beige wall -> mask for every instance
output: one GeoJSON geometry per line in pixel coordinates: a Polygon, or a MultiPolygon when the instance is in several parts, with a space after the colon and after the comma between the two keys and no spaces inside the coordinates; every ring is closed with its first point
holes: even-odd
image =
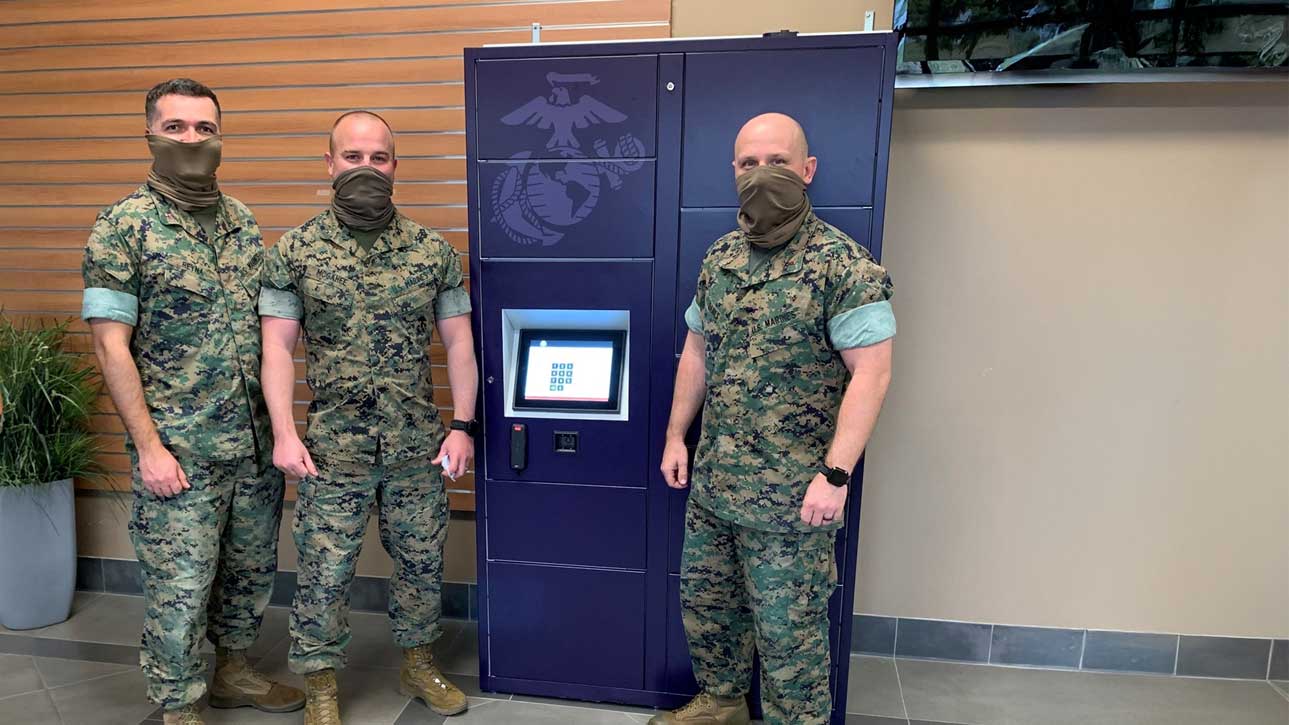
{"type": "Polygon", "coordinates": [[[765,32],[787,29],[808,33],[860,31],[864,29],[864,15],[867,10],[875,11],[875,28],[890,28],[893,3],[868,0],[804,0],[784,2],[780,0],[672,0],[672,37],[696,37],[761,34],[765,32]]]}
{"type": "MultiPolygon", "coordinates": [[[[899,328],[893,386],[868,458],[857,612],[1021,624],[1252,636],[1289,635],[1289,89],[1279,84],[987,88],[902,91],[896,97],[883,260],[894,274],[899,328]]],[[[674,35],[696,36],[780,28],[850,30],[856,25],[841,3],[807,0],[796,3],[674,0],[674,35]]],[[[879,27],[890,27],[888,6],[878,13],[879,27]]]]}

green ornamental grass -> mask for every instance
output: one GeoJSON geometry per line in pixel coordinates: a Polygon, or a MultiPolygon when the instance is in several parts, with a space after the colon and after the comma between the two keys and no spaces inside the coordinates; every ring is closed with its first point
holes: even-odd
{"type": "Polygon", "coordinates": [[[38,485],[68,478],[102,476],[102,470],[96,462],[98,443],[89,429],[90,418],[99,390],[99,378],[95,368],[63,347],[67,332],[67,323],[37,326],[29,322],[20,327],[7,317],[0,320],[0,488],[38,485]]]}

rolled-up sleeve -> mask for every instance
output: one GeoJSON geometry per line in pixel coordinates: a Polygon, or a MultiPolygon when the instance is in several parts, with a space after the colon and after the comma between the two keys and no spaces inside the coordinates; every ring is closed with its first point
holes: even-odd
{"type": "Polygon", "coordinates": [[[84,287],[81,315],[83,320],[106,319],[121,322],[133,326],[137,324],[139,284],[138,261],[132,253],[130,246],[106,215],[100,215],[96,221],[86,245],[82,267],[84,287]]]}
{"type": "Polygon", "coordinates": [[[873,345],[893,337],[896,332],[895,317],[889,300],[893,295],[893,284],[887,270],[880,265],[859,246],[843,248],[836,261],[831,276],[831,290],[826,302],[829,338],[834,349],[840,350],[873,345]]]}
{"type": "Polygon", "coordinates": [[[303,304],[299,297],[294,293],[265,286],[262,285],[258,305],[259,316],[264,316],[300,320],[303,316],[303,304]]]}
{"type": "Polygon", "coordinates": [[[831,318],[828,324],[829,336],[835,349],[841,350],[872,345],[896,336],[896,320],[890,302],[884,300],[867,304],[844,312],[831,318]]]}
{"type": "Polygon", "coordinates": [[[295,281],[284,253],[284,246],[287,242],[285,236],[266,252],[266,259],[262,272],[260,295],[258,303],[258,311],[261,316],[299,320],[303,318],[303,304],[296,291],[295,281]]]}
{"type": "Polygon", "coordinates": [[[684,314],[684,319],[689,330],[699,335],[703,335],[703,323],[701,313],[697,303],[696,297],[688,307],[684,314]]]}
{"type": "Polygon", "coordinates": [[[437,294],[434,304],[436,321],[470,313],[471,305],[469,295],[462,284],[437,294]]]}

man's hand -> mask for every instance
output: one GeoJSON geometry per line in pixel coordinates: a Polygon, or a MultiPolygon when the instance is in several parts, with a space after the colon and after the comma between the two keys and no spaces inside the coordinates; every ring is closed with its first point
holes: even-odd
{"type": "Polygon", "coordinates": [[[184,472],[176,459],[164,446],[159,444],[139,454],[139,472],[142,483],[146,490],[162,498],[170,497],[191,488],[184,472]]]}
{"type": "Polygon", "coordinates": [[[839,519],[842,515],[849,486],[836,487],[829,483],[823,474],[816,474],[807,490],[801,511],[801,521],[811,526],[821,526],[830,524],[839,519]]]}
{"type": "Polygon", "coordinates": [[[274,466],[285,473],[301,478],[319,475],[308,451],[298,436],[283,436],[275,439],[273,454],[273,462],[274,466]]]}
{"type": "Polygon", "coordinates": [[[688,451],[683,438],[672,438],[668,437],[665,447],[660,468],[668,486],[675,489],[685,489],[688,485],[688,451]]]}
{"type": "Polygon", "coordinates": [[[473,461],[474,451],[474,443],[472,438],[463,431],[459,430],[451,430],[445,438],[437,457],[432,460],[432,464],[438,465],[443,461],[444,455],[448,456],[449,465],[445,473],[449,478],[454,479],[458,478],[468,470],[473,461]]]}

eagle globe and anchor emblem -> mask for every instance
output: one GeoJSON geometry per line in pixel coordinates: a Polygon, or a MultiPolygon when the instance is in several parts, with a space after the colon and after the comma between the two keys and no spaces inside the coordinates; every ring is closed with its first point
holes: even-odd
{"type": "MultiPolygon", "coordinates": [[[[502,123],[512,126],[526,125],[553,132],[544,147],[569,163],[547,160],[508,165],[491,186],[492,222],[499,225],[512,241],[525,246],[551,246],[561,242],[569,229],[589,217],[598,203],[605,181],[612,192],[621,189],[623,178],[643,168],[646,145],[630,132],[620,135],[611,149],[603,137],[593,140],[594,157],[587,157],[574,131],[601,124],[618,124],[628,119],[626,115],[579,89],[600,83],[598,76],[587,73],[570,74],[551,72],[545,75],[550,88],[549,95],[536,97],[501,118],[502,123]]],[[[534,152],[524,151],[512,155],[510,159],[530,159],[534,152]]]]}

